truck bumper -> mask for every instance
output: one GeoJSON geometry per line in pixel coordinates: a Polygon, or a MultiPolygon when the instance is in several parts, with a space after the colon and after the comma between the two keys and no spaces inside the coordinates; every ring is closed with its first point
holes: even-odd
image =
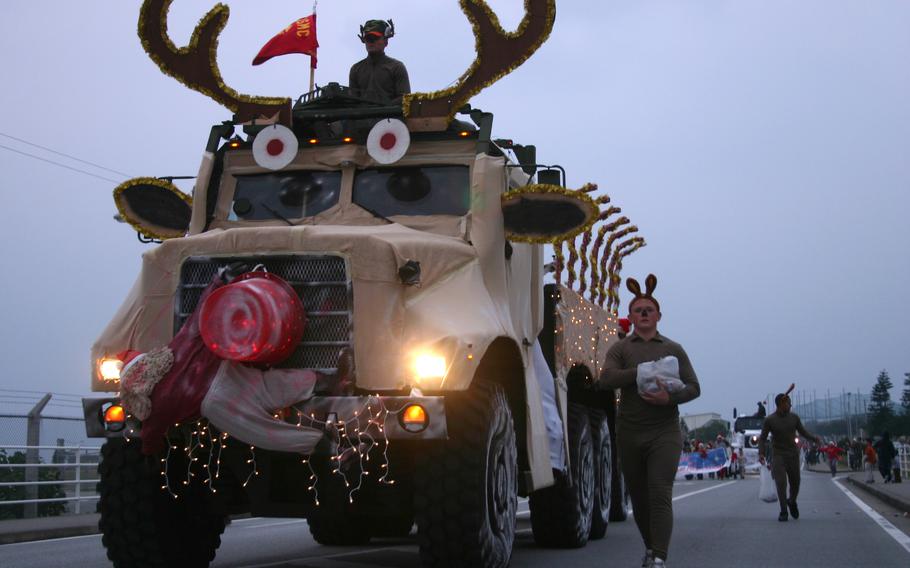
{"type": "MultiPolygon", "coordinates": [[[[295,406],[303,417],[308,417],[320,422],[341,422],[350,431],[355,428],[367,429],[370,416],[379,419],[385,437],[394,440],[438,440],[447,438],[445,398],[441,396],[372,396],[314,397],[295,406]],[[403,412],[410,405],[419,405],[423,410],[427,420],[426,427],[418,431],[406,429],[403,422],[403,412]]],[[[109,430],[105,425],[104,412],[109,405],[120,403],[120,399],[115,397],[83,398],[83,408],[87,436],[91,438],[116,438],[124,435],[137,436],[141,430],[141,422],[128,416],[125,426],[118,431],[109,430]]],[[[296,422],[295,412],[286,418],[291,422],[296,422]]]]}

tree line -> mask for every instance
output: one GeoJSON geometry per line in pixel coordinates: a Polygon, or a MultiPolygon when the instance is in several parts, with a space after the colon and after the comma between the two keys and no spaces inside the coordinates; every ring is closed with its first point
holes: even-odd
{"type": "Polygon", "coordinates": [[[871,434],[878,435],[885,431],[889,431],[893,436],[910,435],[910,372],[904,373],[903,390],[898,405],[892,402],[890,392],[894,385],[887,371],[883,369],[879,374],[870,396],[870,405],[868,409],[868,428],[871,434]]]}

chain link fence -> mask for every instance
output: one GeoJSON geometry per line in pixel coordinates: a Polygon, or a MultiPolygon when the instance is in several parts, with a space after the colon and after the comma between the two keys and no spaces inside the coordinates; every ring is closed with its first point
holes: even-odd
{"type": "Polygon", "coordinates": [[[86,436],[80,396],[7,389],[0,389],[0,519],[91,513],[95,511],[95,488],[100,441],[86,436]]]}

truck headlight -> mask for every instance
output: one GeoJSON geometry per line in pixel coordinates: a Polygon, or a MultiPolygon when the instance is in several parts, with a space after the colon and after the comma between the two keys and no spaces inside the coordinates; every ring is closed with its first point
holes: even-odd
{"type": "Polygon", "coordinates": [[[106,381],[119,381],[121,372],[123,367],[123,361],[116,358],[104,358],[99,362],[98,371],[101,378],[106,381]]]}
{"type": "Polygon", "coordinates": [[[445,377],[447,371],[446,358],[434,353],[422,352],[415,355],[413,366],[414,377],[419,382],[430,379],[441,379],[445,377]]]}

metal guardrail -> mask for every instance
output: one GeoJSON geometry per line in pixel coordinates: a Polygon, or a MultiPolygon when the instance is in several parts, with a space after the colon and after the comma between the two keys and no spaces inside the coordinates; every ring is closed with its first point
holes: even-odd
{"type": "Polygon", "coordinates": [[[901,472],[901,476],[904,482],[910,482],[910,444],[904,444],[896,443],[895,446],[898,452],[896,462],[901,472]]]}
{"type": "Polygon", "coordinates": [[[28,450],[61,450],[74,452],[75,462],[69,463],[46,463],[0,464],[0,469],[6,468],[17,469],[42,468],[55,468],[60,469],[75,468],[74,480],[28,481],[2,482],[0,487],[56,485],[74,485],[74,495],[60,498],[29,499],[0,501],[0,506],[9,505],[49,503],[54,502],[75,502],[74,513],[81,514],[81,501],[98,499],[98,495],[82,495],[82,484],[97,483],[99,479],[82,479],[82,468],[96,466],[99,460],[83,462],[82,459],[84,452],[100,452],[100,447],[90,446],[11,446],[0,446],[0,449],[13,450],[24,450],[28,456],[28,450]]]}

